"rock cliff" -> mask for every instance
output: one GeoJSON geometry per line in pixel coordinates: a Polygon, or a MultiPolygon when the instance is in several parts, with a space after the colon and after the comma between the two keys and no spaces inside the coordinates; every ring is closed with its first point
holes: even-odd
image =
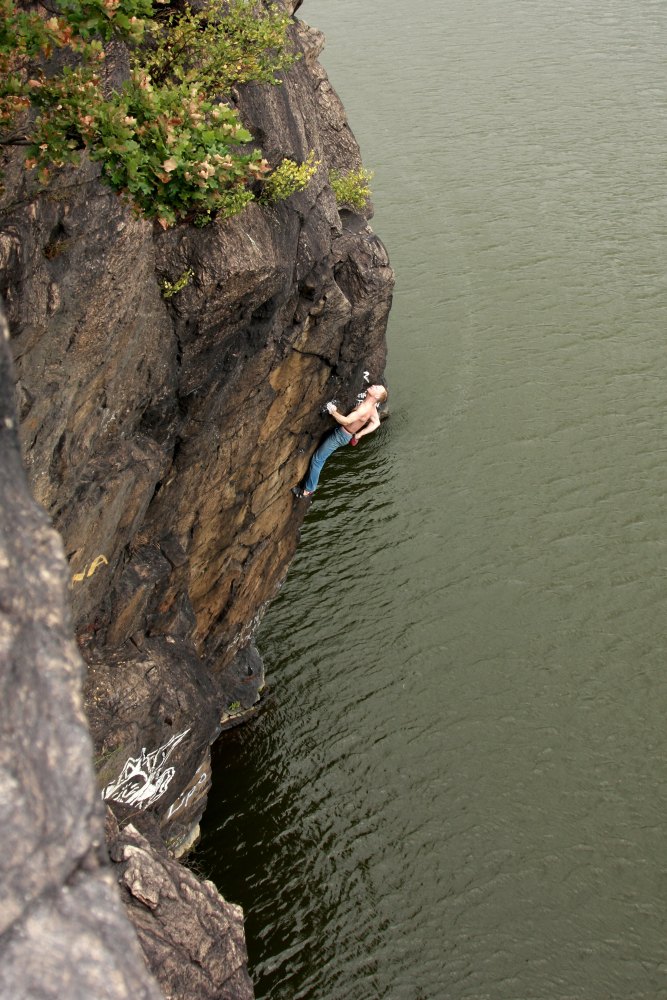
{"type": "Polygon", "coordinates": [[[82,708],[81,682],[84,666],[73,638],[67,599],[67,571],[61,542],[44,513],[31,499],[21,463],[6,322],[0,317],[0,644],[2,691],[0,702],[0,805],[4,842],[1,858],[2,904],[0,908],[0,997],[14,1000],[41,997],[87,1000],[94,997],[158,999],[161,993],[148,974],[135,937],[124,914],[104,851],[103,808],[95,780],[91,742],[82,708]]]}
{"type": "MultiPolygon", "coordinates": [[[[272,164],[287,156],[303,161],[312,149],[323,165],[305,190],[272,208],[253,204],[238,217],[199,229],[184,224],[167,231],[136,217],[100,180],[94,164],[61,170],[44,191],[22,170],[18,155],[6,154],[6,189],[0,205],[0,287],[11,332],[22,453],[31,491],[63,540],[74,633],[85,664],[85,709],[93,739],[97,784],[110,809],[106,838],[124,899],[150,967],[168,997],[250,997],[238,911],[173,861],[193,841],[210,783],[209,748],[220,732],[255,710],[264,681],[261,661],[250,643],[260,616],[287,574],[304,510],[290,494],[327,423],[320,409],[332,395],[350,404],[362,386],[362,371],[381,378],[393,278],[385,250],[363,215],[338,210],[326,168],[358,168],[359,152],[342,108],[318,61],[322,35],[295,19],[292,36],[303,55],[278,87],[245,85],[234,95],[244,119],[272,164]],[[184,286],[167,298],[164,283],[184,286]]],[[[55,749],[45,764],[67,778],[68,768],[82,768],[87,744],[75,694],[79,662],[66,638],[62,607],[55,627],[59,638],[48,663],[64,660],[49,679],[74,706],[74,715],[53,718],[55,749]],[[82,752],[79,761],[66,761],[71,731],[82,752]]],[[[72,856],[95,856],[107,894],[109,874],[96,847],[100,817],[87,785],[82,800],[53,815],[53,838],[67,844],[84,815],[96,830],[72,856]]],[[[44,517],[31,507],[29,523],[10,528],[14,573],[19,573],[21,540],[43,535],[56,547],[44,517]]],[[[22,605],[39,609],[63,602],[54,583],[49,594],[29,588],[22,605]]],[[[49,878],[63,889],[67,867],[48,861],[49,878]]],[[[148,986],[99,996],[154,996],[156,987],[148,986]]],[[[25,681],[41,701],[39,670],[25,681]]],[[[26,728],[27,743],[39,735],[26,728]]]]}

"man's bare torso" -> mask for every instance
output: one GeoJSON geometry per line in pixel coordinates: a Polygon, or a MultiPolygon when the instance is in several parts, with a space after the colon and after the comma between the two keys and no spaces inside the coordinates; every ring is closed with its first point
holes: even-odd
{"type": "Polygon", "coordinates": [[[348,414],[348,418],[353,418],[346,425],[346,430],[353,434],[360,430],[366,425],[373,415],[377,404],[373,399],[365,399],[352,411],[348,414]]]}

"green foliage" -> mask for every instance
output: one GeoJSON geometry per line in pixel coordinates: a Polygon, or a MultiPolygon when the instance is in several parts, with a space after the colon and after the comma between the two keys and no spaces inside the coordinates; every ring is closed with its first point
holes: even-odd
{"type": "Polygon", "coordinates": [[[267,203],[273,203],[287,198],[296,192],[303,190],[317,171],[321,161],[314,159],[315,154],[312,150],[305,161],[299,164],[290,159],[286,158],[266,177],[262,194],[260,201],[267,203]]]}
{"type": "Polygon", "coordinates": [[[344,173],[334,170],[330,171],[329,180],[339,206],[351,207],[359,210],[363,210],[372,194],[369,183],[373,176],[373,172],[362,167],[357,170],[344,173]]]}
{"type": "MultiPolygon", "coordinates": [[[[0,0],[0,130],[0,142],[20,142],[27,146],[26,166],[39,168],[41,182],[48,182],[50,169],[77,161],[82,149],[102,165],[104,179],[131,202],[139,212],[166,227],[182,219],[203,225],[214,217],[225,218],[238,213],[254,198],[252,186],[271,171],[259,150],[251,148],[252,137],[223,96],[236,84],[251,81],[277,83],[276,72],[291,65],[296,57],[286,50],[286,34],[290,19],[276,4],[267,8],[257,0],[215,0],[201,12],[188,7],[153,21],[151,0],[60,0],[61,15],[45,21],[17,9],[15,0],[0,0]],[[105,43],[114,36],[122,37],[132,48],[132,75],[119,92],[105,93],[101,77],[105,43]],[[64,68],[49,76],[43,66],[55,48],[64,51],[64,68]]],[[[296,173],[288,179],[284,164],[277,168],[271,199],[285,197],[304,186],[316,170],[311,156],[305,165],[291,164],[296,173]]]]}
{"type": "Polygon", "coordinates": [[[156,86],[168,82],[196,84],[205,89],[226,92],[234,85],[249,82],[277,83],[276,72],[293,64],[296,57],[285,50],[286,34],[291,18],[275,3],[266,10],[258,0],[211,0],[202,12],[186,7],[182,12],[170,14],[165,21],[154,21],[149,28],[146,49],[137,55],[135,62],[148,74],[156,86]]]}
{"type": "Polygon", "coordinates": [[[48,58],[54,49],[70,43],[73,30],[68,28],[63,20],[55,17],[43,21],[36,12],[29,12],[16,7],[14,0],[0,0],[0,130],[5,132],[15,126],[19,118],[27,112],[31,105],[31,98],[41,85],[40,80],[31,78],[28,71],[34,60],[48,58]]]}
{"type": "Polygon", "coordinates": [[[91,147],[91,157],[103,163],[105,174],[114,188],[127,193],[143,213],[169,224],[193,214],[217,212],[223,218],[240,211],[253,197],[246,185],[268,168],[257,150],[242,153],[240,147],[251,140],[251,136],[241,125],[235,112],[226,105],[214,105],[194,86],[152,88],[147,78],[135,73],[116,101],[107,103],[93,124],[99,138],[91,147]]]}
{"type": "Polygon", "coordinates": [[[126,40],[137,41],[143,36],[143,19],[150,17],[152,13],[152,0],[59,0],[58,10],[67,27],[73,31],[73,38],[86,42],[101,39],[106,42],[116,34],[124,35],[126,40]]]}
{"type": "Polygon", "coordinates": [[[162,293],[164,298],[168,299],[179,292],[189,284],[194,276],[194,272],[191,268],[187,268],[182,274],[174,283],[167,280],[162,280],[162,293]]]}

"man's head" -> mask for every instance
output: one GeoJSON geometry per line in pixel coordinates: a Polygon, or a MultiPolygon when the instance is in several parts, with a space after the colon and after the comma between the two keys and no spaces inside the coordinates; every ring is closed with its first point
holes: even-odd
{"type": "Polygon", "coordinates": [[[373,396],[378,403],[382,403],[386,401],[388,395],[387,390],[383,385],[375,384],[370,386],[367,391],[369,395],[373,396]]]}

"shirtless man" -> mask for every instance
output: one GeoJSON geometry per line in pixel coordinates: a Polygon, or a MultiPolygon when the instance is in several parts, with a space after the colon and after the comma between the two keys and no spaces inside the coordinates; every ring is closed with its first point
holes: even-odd
{"type": "Polygon", "coordinates": [[[340,426],[328,435],[312,456],[307,476],[303,487],[295,486],[292,491],[298,498],[308,498],[315,492],[323,465],[336,449],[349,443],[356,444],[360,438],[375,431],[380,425],[380,419],[377,410],[378,405],[387,399],[387,389],[381,385],[371,385],[367,391],[366,396],[351,413],[346,416],[340,413],[333,403],[327,403],[327,410],[340,426]]]}

